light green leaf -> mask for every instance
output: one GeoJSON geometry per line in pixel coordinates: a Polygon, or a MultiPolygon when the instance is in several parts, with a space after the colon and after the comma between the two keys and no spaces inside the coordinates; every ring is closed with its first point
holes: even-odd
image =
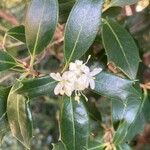
{"type": "Polygon", "coordinates": [[[136,3],[140,0],[111,0],[110,6],[121,6],[122,7],[127,5],[131,5],[136,3]]]}
{"type": "Polygon", "coordinates": [[[108,62],[112,62],[113,63],[125,74],[131,79],[134,80],[136,77],[137,72],[139,65],[140,59],[138,49],[131,35],[120,25],[116,22],[111,20],[106,19],[108,20],[104,20],[102,30],[102,36],[104,48],[105,48],[108,59],[108,62]]]}
{"type": "Polygon", "coordinates": [[[55,87],[57,83],[57,82],[53,80],[50,76],[46,76],[42,77],[33,79],[28,79],[21,81],[23,85],[19,90],[18,88],[18,93],[25,95],[31,98],[34,97],[40,96],[42,95],[49,94],[53,92],[55,87]]]}
{"type": "Polygon", "coordinates": [[[73,7],[68,19],[65,30],[64,50],[65,57],[66,61],[66,63],[70,63],[69,62],[79,58],[87,51],[93,42],[95,38],[98,31],[100,25],[101,17],[102,0],[88,0],[84,1],[82,0],[78,0],[73,7]]]}
{"type": "Polygon", "coordinates": [[[17,26],[12,28],[7,31],[7,35],[11,36],[11,37],[20,41],[24,43],[26,43],[25,34],[25,29],[24,25],[19,25],[21,26],[17,26]]]}
{"type": "Polygon", "coordinates": [[[9,92],[10,88],[5,88],[0,86],[0,144],[2,140],[5,135],[9,131],[9,127],[7,119],[6,109],[7,103],[7,99],[9,92]]]}
{"type": "Polygon", "coordinates": [[[37,54],[43,51],[43,50],[50,42],[52,38],[57,24],[58,18],[58,5],[57,0],[32,0],[27,12],[25,22],[25,27],[26,39],[27,45],[31,54],[34,58],[35,54],[37,54]]]}
{"type": "Polygon", "coordinates": [[[126,144],[122,144],[116,147],[117,149],[118,150],[132,150],[130,146],[126,144]]]}
{"type": "Polygon", "coordinates": [[[19,141],[28,149],[30,149],[30,144],[32,136],[32,118],[31,113],[29,107],[29,101],[23,96],[16,93],[16,92],[20,87],[21,85],[18,81],[11,89],[8,97],[7,104],[7,114],[8,120],[12,134],[15,138],[19,141]]]}
{"type": "Polygon", "coordinates": [[[88,146],[89,127],[89,120],[87,112],[83,103],[81,99],[80,103],[74,100],[74,98],[65,97],[64,99],[64,103],[61,112],[61,116],[60,127],[61,137],[60,137],[63,142],[65,146],[65,150],[83,150],[83,148],[88,146]]]}
{"type": "Polygon", "coordinates": [[[88,148],[85,148],[85,150],[103,150],[104,149],[104,145],[101,143],[93,141],[89,142],[88,148]]]}
{"type": "Polygon", "coordinates": [[[63,143],[61,141],[56,144],[53,144],[53,149],[51,150],[66,150],[63,143]]]}
{"type": "Polygon", "coordinates": [[[12,68],[16,66],[17,64],[14,58],[7,53],[8,52],[0,51],[0,71],[4,71],[12,68]]]}

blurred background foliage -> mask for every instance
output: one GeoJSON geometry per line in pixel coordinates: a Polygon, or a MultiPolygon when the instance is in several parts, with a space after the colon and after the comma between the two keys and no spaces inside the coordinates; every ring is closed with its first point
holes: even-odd
{"type": "MultiPolygon", "coordinates": [[[[103,17],[109,17],[117,19],[124,27],[131,32],[137,44],[140,48],[140,55],[142,60],[138,74],[141,83],[146,83],[150,82],[150,9],[149,0],[143,0],[136,4],[131,6],[127,6],[123,8],[115,7],[109,9],[103,13],[103,17]]],[[[58,128],[59,113],[61,102],[59,98],[50,93],[49,96],[39,97],[34,99],[30,101],[31,105],[34,123],[34,136],[31,149],[36,150],[48,150],[52,148],[51,143],[58,141],[59,135],[59,126],[58,128]]],[[[59,0],[60,12],[59,22],[54,38],[52,42],[46,49],[44,53],[38,55],[36,62],[36,69],[43,74],[47,74],[53,71],[58,70],[63,63],[63,35],[65,23],[69,13],[75,1],[76,0],[59,0]]],[[[91,138],[100,139],[102,134],[100,133],[105,132],[106,137],[111,136],[111,132],[114,132],[109,129],[111,122],[110,112],[110,108],[111,104],[109,100],[103,97],[91,93],[87,93],[89,98],[89,102],[91,115],[90,114],[91,122],[91,138]]],[[[2,49],[4,36],[6,31],[11,28],[20,24],[24,24],[24,19],[27,6],[30,0],[1,0],[0,5],[0,49],[2,49]]],[[[28,61],[28,53],[27,49],[24,44],[10,37],[7,37],[5,47],[9,53],[23,61],[25,60],[28,61]]],[[[88,52],[94,56],[91,61],[101,65],[105,67],[106,62],[107,62],[100,36],[99,37],[100,31],[94,43],[88,52]]],[[[149,142],[150,144],[150,126],[147,125],[143,134],[136,137],[132,144],[137,150],[150,149],[149,142]]],[[[20,150],[24,149],[9,133],[4,139],[0,149],[5,150],[20,150]]],[[[0,75],[0,84],[8,86],[12,84],[14,80],[18,75],[14,72],[2,72],[0,75]]],[[[117,73],[114,69],[113,64],[109,64],[108,67],[111,72],[117,73]]],[[[107,0],[104,6],[107,6],[107,0]]]]}

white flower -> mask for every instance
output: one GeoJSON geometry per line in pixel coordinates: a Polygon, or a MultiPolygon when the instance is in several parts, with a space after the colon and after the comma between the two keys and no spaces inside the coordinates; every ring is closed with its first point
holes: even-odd
{"type": "Polygon", "coordinates": [[[55,88],[54,91],[55,95],[61,94],[62,95],[66,94],[67,96],[71,96],[73,92],[74,90],[75,92],[75,101],[76,99],[79,103],[80,97],[82,94],[85,98],[87,101],[87,97],[81,92],[83,91],[87,88],[89,87],[92,89],[96,88],[95,87],[95,75],[96,75],[102,71],[102,69],[100,68],[96,68],[91,71],[90,72],[90,68],[86,65],[90,57],[90,55],[85,63],[82,62],[84,61],[76,60],[73,64],[72,61],[69,65],[69,71],[65,71],[61,77],[60,73],[51,73],[50,75],[54,80],[58,81],[58,83],[55,88]]]}
{"type": "Polygon", "coordinates": [[[75,84],[75,90],[83,91],[84,90],[90,86],[91,89],[94,89],[95,87],[95,77],[93,77],[102,71],[102,69],[100,68],[95,68],[94,70],[90,72],[90,70],[82,74],[77,80],[75,84]]]}
{"type": "Polygon", "coordinates": [[[64,72],[64,73],[61,77],[60,73],[51,73],[50,75],[54,80],[59,81],[54,90],[55,95],[59,95],[58,94],[62,95],[66,94],[67,96],[71,96],[73,91],[74,91],[74,84],[75,83],[71,82],[74,77],[72,72],[66,71],[68,72],[64,72]]]}

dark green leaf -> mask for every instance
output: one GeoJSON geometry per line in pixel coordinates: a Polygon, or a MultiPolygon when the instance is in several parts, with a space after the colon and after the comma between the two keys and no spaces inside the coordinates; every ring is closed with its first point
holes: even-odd
{"type": "Polygon", "coordinates": [[[17,26],[8,30],[7,33],[7,34],[15,39],[16,39],[24,43],[26,43],[25,34],[25,29],[24,25],[19,25],[21,26],[17,26]]]}
{"type": "Polygon", "coordinates": [[[111,1],[110,5],[113,6],[122,6],[122,7],[127,5],[131,5],[136,3],[140,0],[111,0],[111,1]]]}
{"type": "MultiPolygon", "coordinates": [[[[124,106],[122,114],[122,119],[116,132],[114,138],[114,143],[117,145],[122,144],[125,140],[126,136],[128,133],[132,124],[134,124],[137,117],[141,110],[142,100],[138,97],[134,95],[130,95],[130,97],[128,97],[126,101],[125,100],[123,104],[124,106]]],[[[138,133],[134,133],[135,136],[138,133]]]]}
{"type": "MultiPolygon", "coordinates": [[[[141,91],[134,88],[133,83],[133,82],[104,72],[101,72],[100,74],[96,76],[96,86],[95,91],[103,95],[112,99],[112,105],[113,121],[120,121],[119,127],[118,128],[115,134],[114,141],[115,144],[118,145],[122,144],[125,140],[128,133],[132,134],[132,139],[133,137],[133,132],[130,131],[131,127],[135,125],[136,124],[134,124],[137,118],[141,111],[142,106],[143,107],[141,91]]],[[[134,136],[136,133],[138,132],[134,132],[134,136]]]]}
{"type": "Polygon", "coordinates": [[[60,13],[59,18],[59,22],[65,23],[73,6],[75,2],[75,0],[71,0],[65,1],[67,0],[64,1],[60,0],[59,5],[59,15],[60,13]]]}
{"type": "Polygon", "coordinates": [[[1,142],[1,141],[5,135],[9,130],[9,127],[7,119],[6,110],[7,103],[7,99],[9,92],[9,90],[11,89],[7,88],[0,87],[0,144],[1,142]]]}
{"type": "Polygon", "coordinates": [[[37,54],[40,53],[50,42],[52,38],[57,24],[58,18],[58,7],[57,0],[32,0],[27,12],[26,17],[25,23],[25,27],[26,39],[27,45],[32,56],[34,57],[36,53],[37,54]]]}
{"type": "Polygon", "coordinates": [[[93,42],[95,38],[98,31],[98,29],[100,25],[101,16],[102,0],[88,0],[84,1],[82,0],[78,0],[72,9],[67,22],[65,32],[64,51],[66,62],[69,63],[69,62],[79,58],[87,51],[93,42]]]}
{"type": "Polygon", "coordinates": [[[138,49],[133,39],[129,33],[120,25],[116,22],[111,20],[104,20],[103,26],[102,29],[102,34],[103,44],[105,48],[108,59],[108,62],[112,62],[113,63],[125,74],[131,79],[135,79],[136,77],[137,72],[140,60],[138,49]]]}
{"type": "Polygon", "coordinates": [[[63,107],[61,113],[60,129],[61,133],[61,139],[65,145],[66,149],[67,150],[83,150],[83,148],[88,146],[89,127],[89,120],[87,112],[81,100],[79,104],[78,102],[74,100],[74,98],[65,97],[63,107]]]}
{"type": "Polygon", "coordinates": [[[18,82],[11,88],[8,98],[7,103],[7,114],[8,120],[12,134],[15,138],[23,144],[26,148],[30,149],[30,144],[32,136],[32,120],[31,113],[29,107],[29,102],[26,98],[21,95],[17,94],[16,91],[21,87],[19,86],[23,86],[18,82]]]}
{"type": "Polygon", "coordinates": [[[90,102],[89,100],[88,104],[86,101],[85,104],[86,108],[88,112],[90,118],[96,121],[100,122],[102,118],[101,117],[100,111],[99,113],[97,106],[96,108],[96,103],[94,102],[90,102]]]}
{"type": "Polygon", "coordinates": [[[141,96],[139,96],[135,94],[137,92],[132,91],[129,95],[126,100],[118,105],[116,100],[112,100],[113,120],[117,121],[121,121],[120,122],[119,126],[115,134],[114,138],[114,142],[116,145],[120,144],[124,142],[130,142],[134,137],[137,134],[144,129],[144,125],[143,121],[146,121],[143,119],[145,119],[143,115],[143,108],[145,101],[142,101],[141,96]]]}
{"type": "Polygon", "coordinates": [[[18,92],[25,95],[30,97],[34,97],[43,95],[48,94],[52,92],[53,92],[57,82],[53,80],[50,76],[47,76],[38,78],[27,80],[22,81],[23,86],[18,90],[18,92]]]}
{"type": "Polygon", "coordinates": [[[4,71],[12,68],[16,66],[16,62],[15,59],[6,52],[2,51],[0,51],[0,71],[4,71]]]}

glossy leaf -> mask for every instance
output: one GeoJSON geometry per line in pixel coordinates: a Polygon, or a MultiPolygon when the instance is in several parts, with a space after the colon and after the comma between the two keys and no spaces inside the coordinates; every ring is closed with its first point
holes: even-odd
{"type": "MultiPolygon", "coordinates": [[[[134,126],[135,121],[140,113],[141,113],[141,107],[143,107],[142,96],[140,91],[136,89],[133,85],[133,82],[107,73],[105,72],[101,72],[100,74],[96,76],[96,86],[94,90],[95,91],[98,93],[103,95],[111,99],[112,99],[112,105],[113,121],[120,121],[119,127],[118,128],[115,134],[114,141],[115,144],[118,145],[122,144],[125,140],[128,133],[132,133],[133,132],[128,132],[132,126],[133,125],[134,126]]],[[[133,134],[132,137],[133,139],[133,134]]]]}
{"type": "Polygon", "coordinates": [[[32,120],[31,113],[29,107],[29,101],[23,96],[16,93],[17,89],[20,88],[20,84],[18,81],[11,89],[8,97],[7,106],[7,112],[8,120],[12,134],[15,138],[23,144],[26,148],[30,149],[30,144],[32,136],[32,120]]]}
{"type": "Polygon", "coordinates": [[[12,68],[16,66],[16,62],[15,59],[6,52],[2,51],[0,51],[0,71],[4,71],[12,68]]]}
{"type": "Polygon", "coordinates": [[[60,129],[61,135],[61,139],[63,142],[66,148],[66,150],[83,150],[83,148],[88,146],[89,127],[89,120],[87,112],[82,101],[81,100],[79,104],[78,102],[74,100],[74,98],[65,97],[63,107],[61,113],[60,129]]]}
{"type": "Polygon", "coordinates": [[[9,88],[5,88],[0,86],[0,144],[1,142],[1,141],[5,135],[9,130],[9,127],[7,119],[6,109],[7,103],[7,99],[9,92],[10,89],[9,88]]]}
{"type": "Polygon", "coordinates": [[[7,33],[7,35],[11,36],[11,37],[20,41],[24,43],[26,43],[25,34],[25,26],[23,25],[19,25],[21,26],[17,26],[8,30],[7,33]]]}
{"type": "MultiPolygon", "coordinates": [[[[128,98],[124,104],[123,112],[122,115],[122,119],[116,132],[114,138],[114,142],[116,145],[123,144],[121,143],[125,142],[126,136],[128,133],[133,123],[134,126],[135,121],[138,116],[138,115],[141,111],[142,100],[138,97],[137,97],[134,95],[132,95],[132,96],[128,98]]],[[[135,136],[138,133],[134,133],[135,136]]]]}
{"type": "Polygon", "coordinates": [[[87,51],[93,42],[95,38],[98,31],[98,29],[100,25],[101,16],[102,0],[98,0],[92,1],[94,0],[88,0],[84,1],[82,0],[78,0],[73,7],[68,19],[66,26],[65,32],[64,51],[66,62],[69,63],[69,62],[79,58],[87,51]]]}
{"type": "Polygon", "coordinates": [[[94,91],[109,98],[115,98],[117,99],[126,100],[126,99],[131,92],[133,91],[133,87],[132,86],[133,82],[129,80],[125,79],[122,78],[106,72],[102,72],[100,73],[96,76],[95,83],[96,84],[95,87],[94,91]]]}
{"type": "Polygon", "coordinates": [[[58,18],[58,7],[57,0],[32,0],[27,12],[25,22],[25,27],[26,39],[27,45],[31,54],[34,58],[34,55],[40,53],[50,42],[52,38],[57,24],[58,18]]]}
{"type": "Polygon", "coordinates": [[[112,100],[112,106],[113,120],[117,121],[121,121],[120,122],[119,126],[115,134],[114,139],[114,143],[118,145],[124,142],[130,142],[134,137],[134,136],[142,131],[143,131],[144,127],[144,122],[142,121],[145,121],[145,117],[143,115],[143,111],[145,103],[145,100],[142,100],[141,96],[136,95],[135,92],[132,92],[125,101],[121,104],[121,102],[119,105],[116,103],[120,101],[112,100]]]}
{"type": "Polygon", "coordinates": [[[102,34],[103,44],[105,48],[108,59],[108,62],[112,62],[131,79],[135,79],[136,77],[137,72],[140,60],[138,49],[133,39],[129,33],[120,25],[116,22],[111,20],[106,19],[108,20],[104,20],[103,26],[102,29],[102,34]]]}
{"type": "Polygon", "coordinates": [[[111,0],[111,1],[110,5],[113,6],[122,6],[122,7],[127,5],[131,5],[136,3],[140,0],[111,0]]]}
{"type": "Polygon", "coordinates": [[[56,87],[57,82],[53,80],[50,76],[46,76],[44,77],[43,77],[32,79],[22,81],[23,86],[18,90],[18,92],[25,95],[29,97],[34,97],[43,95],[48,94],[49,94],[54,91],[55,85],[56,87]]]}

